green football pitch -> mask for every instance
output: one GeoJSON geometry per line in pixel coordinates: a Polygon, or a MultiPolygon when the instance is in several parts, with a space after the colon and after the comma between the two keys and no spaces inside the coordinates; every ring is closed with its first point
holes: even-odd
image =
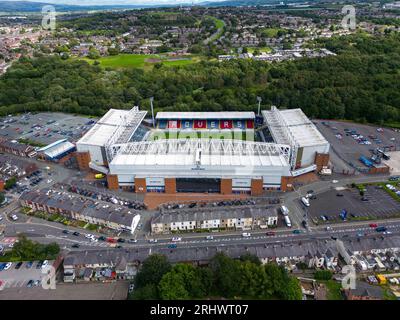
{"type": "Polygon", "coordinates": [[[254,132],[249,132],[251,131],[246,132],[230,131],[219,132],[201,131],[196,132],[190,131],[191,132],[179,131],[168,131],[156,130],[158,131],[153,131],[148,140],[171,139],[201,139],[199,138],[206,139],[230,139],[239,140],[254,141],[254,132]]]}

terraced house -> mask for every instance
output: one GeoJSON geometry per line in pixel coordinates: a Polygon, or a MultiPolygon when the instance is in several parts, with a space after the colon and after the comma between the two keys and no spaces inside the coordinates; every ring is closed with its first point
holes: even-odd
{"type": "Polygon", "coordinates": [[[140,219],[140,215],[124,208],[108,204],[96,202],[85,198],[63,192],[53,191],[48,189],[44,189],[39,191],[33,191],[22,194],[20,198],[21,205],[30,208],[34,211],[43,211],[50,214],[57,213],[73,219],[107,227],[116,230],[125,230],[133,233],[140,219]]]}
{"type": "Polygon", "coordinates": [[[249,207],[237,209],[230,209],[216,210],[215,208],[209,209],[171,211],[166,213],[161,213],[151,220],[151,230],[153,234],[158,234],[183,231],[205,230],[214,229],[226,229],[247,230],[252,229],[273,227],[277,225],[278,217],[278,212],[277,207],[256,206],[258,207],[249,207]]]}

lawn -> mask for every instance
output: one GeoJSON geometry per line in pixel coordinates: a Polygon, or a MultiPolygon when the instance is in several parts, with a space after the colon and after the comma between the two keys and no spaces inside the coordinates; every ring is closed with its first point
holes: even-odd
{"type": "Polygon", "coordinates": [[[270,53],[272,50],[271,48],[267,47],[259,47],[261,48],[255,47],[247,47],[248,53],[254,53],[255,50],[258,50],[260,52],[270,53]]]}
{"type": "MultiPolygon", "coordinates": [[[[132,68],[151,69],[156,63],[161,62],[167,66],[179,66],[186,65],[199,62],[202,59],[198,56],[194,56],[184,57],[180,59],[174,58],[169,58],[163,55],[159,55],[153,54],[154,55],[134,54],[118,54],[120,55],[102,57],[96,60],[100,63],[100,67],[109,68],[132,68]],[[148,59],[157,59],[153,61],[148,61],[148,59]]],[[[85,60],[91,64],[93,64],[95,60],[85,58],[85,60]]]]}

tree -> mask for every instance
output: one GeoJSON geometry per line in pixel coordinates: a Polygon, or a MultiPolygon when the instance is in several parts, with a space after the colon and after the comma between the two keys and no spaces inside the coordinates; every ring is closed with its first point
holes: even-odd
{"type": "Polygon", "coordinates": [[[247,260],[240,264],[240,279],[239,281],[241,286],[240,293],[242,297],[249,298],[260,298],[269,296],[265,289],[267,285],[267,277],[264,268],[260,264],[256,264],[247,260]]]}
{"type": "Polygon", "coordinates": [[[135,288],[135,289],[132,295],[132,299],[139,300],[151,300],[158,299],[158,290],[156,285],[152,284],[148,284],[143,287],[139,288],[135,288]]]}
{"type": "Polygon", "coordinates": [[[4,187],[7,190],[11,188],[16,185],[17,180],[16,177],[12,177],[7,180],[6,181],[4,187]]]}
{"type": "Polygon", "coordinates": [[[283,293],[282,297],[286,300],[301,300],[302,298],[302,293],[301,286],[299,280],[293,277],[289,277],[286,283],[286,288],[283,293]]]}
{"type": "Polygon", "coordinates": [[[256,265],[261,265],[261,262],[259,258],[255,255],[248,253],[245,254],[240,256],[239,260],[246,262],[244,261],[248,261],[254,263],[256,265]]]}
{"type": "Polygon", "coordinates": [[[164,274],[170,271],[171,267],[170,263],[164,255],[156,254],[152,254],[144,261],[142,266],[137,274],[135,278],[135,287],[138,289],[150,284],[157,286],[162,278],[164,274]]]}
{"type": "Polygon", "coordinates": [[[210,264],[210,268],[214,275],[214,291],[220,295],[224,297],[230,298],[236,296],[240,294],[240,282],[236,280],[240,278],[240,273],[239,262],[234,260],[222,253],[218,253],[211,259],[210,264]]]}
{"type": "Polygon", "coordinates": [[[0,204],[2,204],[5,200],[5,196],[3,192],[0,192],[0,204]]]}
{"type": "Polygon", "coordinates": [[[160,282],[159,286],[159,290],[161,299],[166,300],[189,299],[189,294],[185,287],[185,283],[183,277],[178,273],[171,271],[164,275],[160,282]]]}
{"type": "Polygon", "coordinates": [[[317,280],[328,280],[332,279],[332,275],[333,275],[332,271],[328,270],[319,270],[314,273],[314,278],[317,280]]]}

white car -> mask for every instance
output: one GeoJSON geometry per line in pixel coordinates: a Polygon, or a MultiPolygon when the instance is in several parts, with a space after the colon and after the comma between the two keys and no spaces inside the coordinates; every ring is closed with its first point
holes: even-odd
{"type": "Polygon", "coordinates": [[[212,236],[208,236],[207,235],[206,240],[212,240],[215,238],[212,236]]]}
{"type": "Polygon", "coordinates": [[[17,221],[18,219],[18,217],[14,214],[10,216],[12,217],[11,218],[13,221],[17,221]]]}
{"type": "Polygon", "coordinates": [[[249,237],[252,235],[249,233],[242,233],[242,237],[249,237]]]}
{"type": "Polygon", "coordinates": [[[176,242],[178,242],[182,240],[182,238],[178,237],[173,237],[171,240],[171,241],[176,242]]]}
{"type": "Polygon", "coordinates": [[[88,239],[92,238],[94,236],[90,234],[86,234],[85,237],[88,239]]]}
{"type": "Polygon", "coordinates": [[[9,262],[5,265],[4,270],[6,270],[11,269],[9,268],[13,265],[11,264],[13,263],[9,262]]]}
{"type": "Polygon", "coordinates": [[[49,262],[48,260],[44,260],[41,267],[43,269],[48,266],[49,262]]]}
{"type": "Polygon", "coordinates": [[[340,181],[336,180],[332,180],[332,183],[336,184],[337,183],[340,181]]]}

